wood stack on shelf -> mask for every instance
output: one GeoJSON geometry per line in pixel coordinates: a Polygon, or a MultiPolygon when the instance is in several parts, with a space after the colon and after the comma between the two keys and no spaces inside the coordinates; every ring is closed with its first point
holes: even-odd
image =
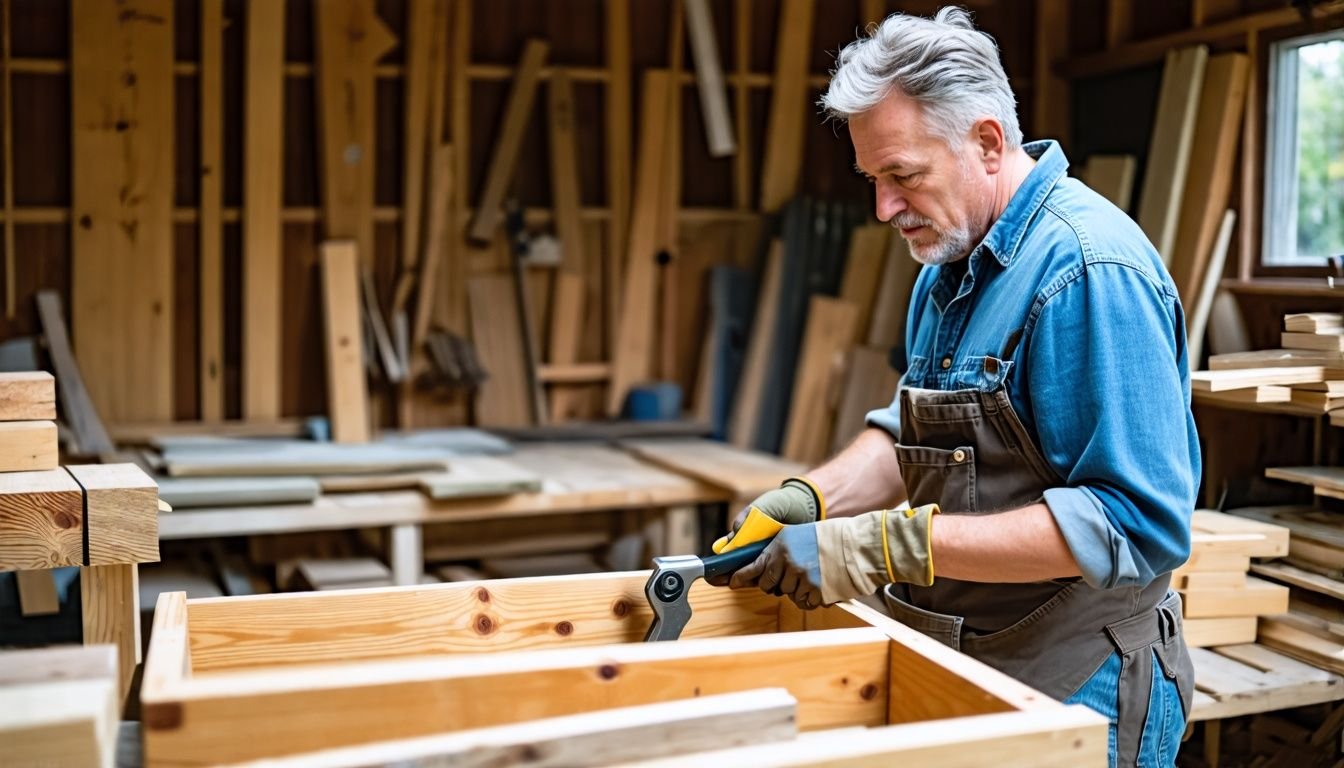
{"type": "Polygon", "coordinates": [[[1344,407],[1344,323],[1337,313],[1286,314],[1281,339],[1282,348],[1210,356],[1209,370],[1191,372],[1193,396],[1196,402],[1232,407],[1308,416],[1329,414],[1332,421],[1343,416],[1334,412],[1344,407]]]}
{"type": "Polygon", "coordinates": [[[1284,612],[1288,605],[1288,589],[1247,575],[1252,568],[1252,558],[1279,557],[1288,553],[1289,539],[1287,528],[1208,510],[1198,510],[1194,513],[1191,558],[1173,573],[1173,585],[1183,596],[1186,642],[1190,647],[1199,647],[1251,643],[1256,639],[1257,616],[1284,612]]]}

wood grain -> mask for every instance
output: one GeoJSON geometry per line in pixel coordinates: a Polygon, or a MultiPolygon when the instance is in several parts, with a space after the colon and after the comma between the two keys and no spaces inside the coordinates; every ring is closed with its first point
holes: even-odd
{"type": "Polygon", "coordinates": [[[832,395],[836,378],[843,366],[842,362],[855,334],[859,309],[852,303],[815,295],[810,302],[806,329],[803,337],[782,455],[791,460],[813,465],[825,459],[831,445],[835,400],[832,395]]]}
{"type": "Polygon", "coordinates": [[[118,681],[120,698],[124,698],[129,690],[134,671],[141,660],[141,645],[138,568],[134,563],[81,567],[81,589],[83,640],[85,644],[107,643],[117,646],[118,660],[118,681]]]}
{"type": "Polygon", "coordinates": [[[321,247],[328,408],[333,440],[339,443],[360,443],[369,441],[368,398],[364,367],[363,340],[360,321],[359,269],[355,243],[351,241],[324,242],[321,247]]]}
{"type": "Polygon", "coordinates": [[[40,371],[29,372],[0,372],[0,421],[54,420],[56,416],[56,406],[55,379],[51,374],[40,371]]]}
{"type": "Polygon", "coordinates": [[[199,359],[198,366],[200,413],[202,419],[216,421],[224,418],[224,311],[222,199],[224,169],[223,158],[223,48],[224,21],[223,0],[203,0],[200,6],[200,55],[198,93],[200,129],[198,249],[199,269],[199,359]]]}
{"type": "Polygon", "coordinates": [[[1208,47],[1201,45],[1168,52],[1163,76],[1143,187],[1140,197],[1137,221],[1166,264],[1171,263],[1188,172],[1198,108],[1208,56],[1208,47]]]}
{"type": "Polygon", "coordinates": [[[88,547],[88,564],[95,565],[158,562],[158,490],[155,481],[135,464],[105,464],[101,465],[74,465],[66,468],[84,490],[88,547]]]}
{"type": "Polygon", "coordinates": [[[889,239],[898,236],[888,224],[876,224],[855,228],[852,233],[839,298],[854,305],[857,311],[853,343],[860,344],[867,337],[878,289],[881,284],[884,265],[889,248],[889,239]]]}
{"type": "Polygon", "coordinates": [[[11,472],[55,469],[58,465],[58,437],[55,423],[51,421],[14,421],[0,423],[0,472],[11,472]]]}
{"type": "Polygon", "coordinates": [[[519,426],[532,424],[530,398],[521,323],[512,277],[504,274],[474,276],[468,280],[467,286],[473,342],[481,363],[489,377],[475,394],[475,421],[481,426],[519,426]]]}
{"type": "Polygon", "coordinates": [[[769,454],[725,445],[716,441],[697,439],[629,439],[620,441],[619,446],[644,460],[731,491],[735,497],[754,496],[778,486],[789,477],[800,474],[808,468],[804,465],[769,454]]]}
{"type": "Polygon", "coordinates": [[[816,0],[782,0],[779,13],[779,27],[775,42],[775,63],[770,108],[766,131],[760,208],[767,213],[775,212],[797,193],[803,158],[805,120],[810,113],[807,107],[808,67],[809,58],[798,52],[810,50],[816,0]]]}

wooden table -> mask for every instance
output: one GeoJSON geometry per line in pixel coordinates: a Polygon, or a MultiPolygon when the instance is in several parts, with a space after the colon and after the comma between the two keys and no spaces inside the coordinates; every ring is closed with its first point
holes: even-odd
{"type": "Polygon", "coordinates": [[[747,501],[803,468],[792,462],[707,441],[679,439],[661,445],[651,440],[639,441],[640,456],[608,444],[578,443],[521,444],[512,455],[496,457],[537,474],[542,480],[542,491],[484,498],[434,500],[415,490],[326,494],[309,503],[262,506],[194,509],[159,514],[159,536],[165,540],[387,527],[391,536],[390,556],[395,585],[416,584],[423,569],[422,525],[631,509],[662,510],[663,532],[653,546],[656,552],[691,552],[698,544],[696,505],[747,501]],[[715,459],[711,468],[695,463],[706,455],[715,459]]]}

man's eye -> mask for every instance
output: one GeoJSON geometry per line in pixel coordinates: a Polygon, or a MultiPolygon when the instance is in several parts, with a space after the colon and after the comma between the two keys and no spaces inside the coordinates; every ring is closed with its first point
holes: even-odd
{"type": "Polygon", "coordinates": [[[907,185],[917,179],[920,174],[918,172],[906,175],[899,175],[895,177],[897,182],[902,185],[907,185]]]}

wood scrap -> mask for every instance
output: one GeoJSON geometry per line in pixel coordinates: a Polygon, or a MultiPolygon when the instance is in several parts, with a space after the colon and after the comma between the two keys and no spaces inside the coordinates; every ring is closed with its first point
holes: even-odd
{"type": "Polygon", "coordinates": [[[685,0],[685,11],[695,69],[707,144],[711,157],[724,157],[733,154],[737,151],[733,128],[729,114],[722,68],[718,56],[718,43],[715,37],[713,20],[707,0],[685,0]]]}
{"type": "Polygon", "coordinates": [[[775,38],[776,53],[770,106],[762,164],[761,199],[760,209],[768,213],[776,212],[797,193],[803,160],[807,93],[808,58],[797,53],[811,49],[813,24],[816,7],[816,0],[784,0],[779,11],[779,28],[775,38]]]}
{"type": "Polygon", "coordinates": [[[501,220],[501,208],[512,177],[525,127],[530,117],[541,68],[545,62],[549,49],[549,43],[538,39],[530,39],[526,43],[516,70],[503,121],[493,150],[485,185],[477,208],[468,230],[468,237],[475,242],[487,244],[492,242],[501,220]]]}
{"type": "Polygon", "coordinates": [[[30,371],[26,372],[0,372],[0,421],[54,420],[56,418],[55,379],[48,373],[41,371],[30,371]]]}
{"type": "Polygon", "coordinates": [[[840,300],[817,296],[812,298],[808,313],[807,331],[804,336],[782,456],[811,466],[824,460],[830,448],[835,400],[830,396],[837,374],[842,367],[847,346],[854,336],[858,309],[855,305],[840,300]]]}
{"type": "Polygon", "coordinates": [[[282,174],[276,171],[283,167],[283,122],[285,5],[267,0],[248,0],[246,15],[246,77],[244,113],[242,291],[242,414],[247,420],[274,420],[280,417],[280,376],[283,369],[280,344],[282,275],[281,242],[282,174]]]}
{"type": "Polygon", "coordinates": [[[60,603],[52,570],[17,571],[15,575],[21,613],[24,617],[53,615],[60,613],[60,603]]]}
{"type": "Polygon", "coordinates": [[[1148,170],[1140,197],[1137,221],[1167,265],[1171,262],[1188,171],[1198,107],[1208,58],[1208,47],[1201,45],[1168,51],[1146,166],[1148,170]]]}
{"type": "Polygon", "coordinates": [[[388,326],[382,313],[371,271],[364,268],[360,273],[360,281],[361,305],[364,319],[372,332],[373,344],[384,375],[390,383],[398,383],[405,378],[401,358],[394,346],[388,326]]]}
{"type": "Polygon", "coordinates": [[[82,375],[70,347],[60,295],[54,290],[38,291],[36,299],[43,333],[60,392],[61,409],[76,439],[76,450],[83,455],[99,455],[112,452],[115,448],[84,385],[82,375]]]}
{"type": "Polygon", "coordinates": [[[51,421],[12,421],[0,423],[0,472],[13,472],[55,469],[58,464],[58,439],[56,425],[51,421]]]}

